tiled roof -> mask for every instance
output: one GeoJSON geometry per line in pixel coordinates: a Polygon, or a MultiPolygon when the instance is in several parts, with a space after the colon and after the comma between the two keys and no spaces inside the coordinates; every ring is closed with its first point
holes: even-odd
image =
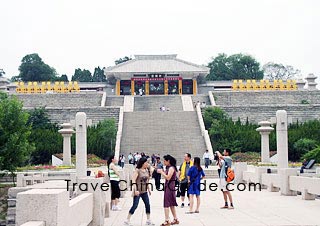
{"type": "Polygon", "coordinates": [[[209,68],[178,59],[177,59],[175,54],[170,55],[135,55],[135,59],[124,62],[115,66],[106,68],[105,71],[107,74],[112,73],[142,73],[165,72],[190,72],[209,73],[209,68]]]}

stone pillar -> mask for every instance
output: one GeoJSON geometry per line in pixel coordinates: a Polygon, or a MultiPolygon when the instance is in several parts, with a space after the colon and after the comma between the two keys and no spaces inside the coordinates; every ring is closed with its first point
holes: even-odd
{"type": "Polygon", "coordinates": [[[72,135],[74,132],[73,128],[72,130],[72,125],[69,123],[63,123],[62,125],[62,129],[58,131],[63,137],[63,165],[70,166],[71,166],[71,139],[72,135]]]}
{"type": "Polygon", "coordinates": [[[282,168],[278,170],[278,172],[280,179],[280,189],[281,195],[290,196],[296,196],[298,192],[290,190],[290,186],[289,181],[290,176],[297,176],[297,169],[293,168],[282,168]]]}
{"type": "Polygon", "coordinates": [[[311,73],[312,74],[310,74],[305,78],[307,81],[308,86],[308,90],[317,90],[316,85],[317,87],[317,82],[316,84],[315,79],[318,77],[316,76],[315,75],[311,73]]]}
{"type": "Polygon", "coordinates": [[[78,178],[81,177],[86,177],[87,175],[87,121],[86,123],[87,119],[85,112],[78,112],[76,115],[76,173],[78,178]]]}
{"type": "Polygon", "coordinates": [[[270,128],[271,122],[267,121],[262,121],[257,124],[260,126],[260,127],[255,130],[261,133],[261,162],[264,163],[268,163],[270,162],[270,158],[269,139],[269,133],[275,129],[271,127],[270,128]]]}
{"type": "Polygon", "coordinates": [[[288,123],[287,112],[284,110],[278,110],[276,113],[276,131],[277,147],[277,151],[278,161],[277,166],[278,164],[278,170],[282,168],[288,168],[288,138],[287,127],[288,123]]]}

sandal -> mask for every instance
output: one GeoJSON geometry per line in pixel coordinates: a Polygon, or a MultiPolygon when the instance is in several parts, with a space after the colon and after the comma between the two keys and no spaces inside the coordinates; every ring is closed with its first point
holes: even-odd
{"type": "Polygon", "coordinates": [[[200,212],[196,210],[194,213],[198,213],[200,212]]]}
{"type": "Polygon", "coordinates": [[[192,214],[196,212],[190,211],[186,211],[185,214],[192,214]]]}
{"type": "Polygon", "coordinates": [[[169,221],[170,220],[166,220],[165,222],[160,225],[161,226],[170,226],[171,225],[169,221]]]}
{"type": "Polygon", "coordinates": [[[174,219],[171,223],[171,225],[175,225],[181,223],[177,220],[179,219],[174,219]]]}

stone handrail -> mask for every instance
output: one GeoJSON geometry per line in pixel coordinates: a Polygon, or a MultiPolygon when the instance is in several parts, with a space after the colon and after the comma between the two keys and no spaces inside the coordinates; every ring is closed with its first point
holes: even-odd
{"type": "Polygon", "coordinates": [[[211,156],[213,156],[213,151],[211,141],[208,132],[205,128],[205,127],[204,123],[200,106],[200,103],[197,103],[196,108],[197,115],[201,131],[201,135],[203,136],[205,141],[206,147],[211,156]]]}
{"type": "Polygon", "coordinates": [[[101,101],[101,107],[105,107],[107,95],[106,92],[103,92],[102,98],[101,101]]]}
{"type": "Polygon", "coordinates": [[[302,198],[306,200],[313,200],[315,199],[315,195],[320,195],[320,178],[314,178],[299,176],[290,176],[289,178],[290,190],[302,192],[302,198]]]}
{"type": "Polygon", "coordinates": [[[209,98],[211,105],[212,106],[216,106],[215,100],[213,95],[212,91],[208,91],[209,98]]]}
{"type": "Polygon", "coordinates": [[[45,222],[43,221],[30,221],[28,222],[27,222],[21,225],[22,226],[45,226],[45,222]]]}
{"type": "Polygon", "coordinates": [[[18,193],[17,195],[16,218],[16,225],[21,225],[31,221],[44,221],[46,225],[72,226],[85,225],[89,225],[93,220],[93,193],[88,193],[82,194],[75,198],[69,201],[69,195],[66,189],[32,189],[27,191],[18,193]]]}
{"type": "Polygon", "coordinates": [[[118,159],[119,158],[120,152],[120,146],[122,137],[123,123],[124,111],[123,107],[120,107],[119,117],[118,128],[116,139],[115,151],[115,155],[118,159]]]}

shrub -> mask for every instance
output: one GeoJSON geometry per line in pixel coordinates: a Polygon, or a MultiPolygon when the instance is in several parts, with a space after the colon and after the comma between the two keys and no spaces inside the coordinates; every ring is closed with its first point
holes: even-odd
{"type": "Polygon", "coordinates": [[[320,146],[318,146],[318,147],[310,151],[304,155],[303,155],[302,159],[305,159],[309,161],[309,160],[314,159],[316,159],[314,160],[318,163],[320,163],[320,146]]]}

